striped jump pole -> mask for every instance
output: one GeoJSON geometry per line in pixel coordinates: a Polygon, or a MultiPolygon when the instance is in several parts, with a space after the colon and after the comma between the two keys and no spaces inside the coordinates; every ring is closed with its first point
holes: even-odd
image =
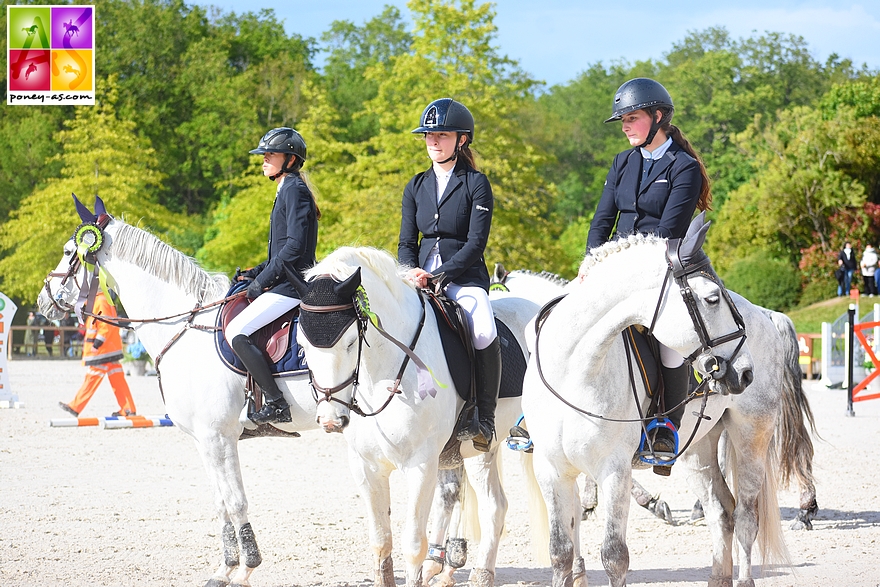
{"type": "MultiPolygon", "coordinates": [[[[88,417],[66,418],[52,419],[48,422],[50,427],[85,427],[92,426],[106,428],[105,423],[108,422],[149,420],[151,424],[143,424],[136,427],[147,427],[156,425],[169,426],[173,425],[167,416],[159,416],[148,418],[141,416],[106,416],[104,417],[88,417]],[[169,423],[153,424],[151,421],[163,421],[169,423]]],[[[123,425],[114,427],[131,427],[123,425]]]]}
{"type": "Polygon", "coordinates": [[[136,428],[159,427],[173,426],[173,423],[170,419],[163,417],[150,418],[143,417],[139,418],[122,418],[114,420],[106,419],[101,424],[102,428],[107,429],[136,428]]]}

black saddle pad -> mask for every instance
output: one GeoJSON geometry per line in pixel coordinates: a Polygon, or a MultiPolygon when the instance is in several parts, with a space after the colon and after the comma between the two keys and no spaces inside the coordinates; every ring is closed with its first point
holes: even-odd
{"type": "MultiPolygon", "coordinates": [[[[308,368],[303,351],[296,341],[296,335],[298,328],[299,317],[297,315],[291,328],[289,340],[289,347],[283,357],[278,361],[270,365],[270,371],[277,377],[284,377],[296,375],[306,372],[308,368]]],[[[247,370],[227,341],[222,330],[221,318],[222,310],[217,313],[215,340],[215,347],[221,360],[227,368],[241,375],[247,375],[247,370]]],[[[247,287],[247,281],[235,282],[227,293],[227,297],[247,287]]]]}
{"type": "MultiPolygon", "coordinates": [[[[470,399],[470,389],[472,381],[472,365],[468,354],[457,333],[452,330],[444,318],[438,314],[439,310],[434,304],[429,304],[434,310],[437,320],[440,336],[448,367],[453,378],[453,382],[460,397],[466,401],[470,399]]],[[[519,344],[508,327],[502,322],[496,318],[496,326],[501,345],[502,363],[502,372],[499,398],[519,397],[522,395],[523,381],[527,363],[519,344]]]]}

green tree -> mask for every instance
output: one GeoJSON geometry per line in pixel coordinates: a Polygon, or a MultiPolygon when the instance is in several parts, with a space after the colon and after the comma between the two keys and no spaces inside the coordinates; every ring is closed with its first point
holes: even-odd
{"type": "Polygon", "coordinates": [[[514,62],[497,54],[491,43],[496,33],[491,5],[478,5],[472,0],[457,2],[434,0],[425,2],[411,1],[408,5],[415,24],[412,49],[385,64],[379,63],[368,68],[366,78],[378,84],[377,96],[366,104],[364,114],[379,119],[379,134],[361,143],[344,145],[354,162],[341,169],[315,171],[313,178],[323,194],[328,216],[321,226],[321,248],[346,244],[373,245],[396,253],[402,190],[413,174],[429,167],[422,140],[410,134],[426,104],[439,97],[450,96],[465,102],[477,121],[474,143],[478,164],[492,182],[496,205],[487,258],[516,266],[561,267],[563,256],[553,240],[560,230],[548,219],[555,193],[552,187],[536,172],[542,158],[519,123],[519,116],[531,98],[530,92],[537,84],[520,71],[514,62]]]}
{"type": "Polygon", "coordinates": [[[777,258],[787,258],[793,265],[799,259],[801,250],[811,246],[818,238],[821,251],[830,252],[838,245],[827,241],[829,216],[842,209],[859,209],[865,204],[865,189],[861,183],[842,171],[854,155],[851,138],[859,129],[851,110],[840,110],[832,120],[824,120],[820,111],[806,107],[796,107],[780,112],[776,119],[766,124],[760,116],[751,127],[736,138],[742,157],[752,158],[758,171],[749,181],[730,194],[719,214],[719,227],[714,230],[709,249],[720,271],[737,259],[745,258],[756,249],[768,250],[777,258]]]}
{"type": "Polygon", "coordinates": [[[51,179],[24,199],[9,221],[0,228],[0,276],[6,294],[28,302],[35,299],[47,272],[53,268],[60,257],[61,246],[79,222],[71,198],[73,192],[87,205],[91,206],[96,195],[104,200],[110,213],[129,222],[150,228],[166,240],[191,254],[200,236],[200,227],[189,218],[171,213],[157,202],[156,193],[162,179],[155,153],[147,141],[138,137],[134,123],[117,119],[114,106],[117,98],[115,79],[98,82],[96,107],[76,107],[76,117],[64,125],[66,129],[57,133],[56,139],[63,148],[57,159],[61,166],[61,177],[51,179]]]}
{"type": "Polygon", "coordinates": [[[347,20],[333,21],[330,29],[322,35],[321,39],[328,54],[323,70],[322,80],[328,93],[329,101],[339,114],[339,125],[333,132],[337,139],[346,142],[359,142],[367,140],[379,131],[378,117],[365,115],[363,105],[376,96],[378,89],[378,80],[365,78],[366,69],[378,65],[387,67],[392,59],[409,51],[412,43],[412,37],[405,29],[399,9],[392,6],[386,6],[381,14],[367,21],[364,25],[359,27],[347,20]]]}

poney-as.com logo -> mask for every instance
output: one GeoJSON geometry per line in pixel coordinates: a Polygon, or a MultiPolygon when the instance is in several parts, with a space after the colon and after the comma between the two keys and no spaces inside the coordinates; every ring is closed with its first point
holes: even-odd
{"type": "Polygon", "coordinates": [[[95,105],[95,82],[94,5],[42,6],[7,6],[7,103],[11,105],[95,105]]]}

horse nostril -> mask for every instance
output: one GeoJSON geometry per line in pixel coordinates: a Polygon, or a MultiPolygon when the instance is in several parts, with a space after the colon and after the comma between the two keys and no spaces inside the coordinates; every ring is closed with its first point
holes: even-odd
{"type": "Polygon", "coordinates": [[[752,370],[748,369],[742,373],[741,380],[743,388],[748,387],[752,383],[754,379],[754,375],[752,370]]]}
{"type": "Polygon", "coordinates": [[[345,429],[349,424],[351,419],[347,416],[341,416],[340,420],[341,422],[341,429],[345,429]]]}

